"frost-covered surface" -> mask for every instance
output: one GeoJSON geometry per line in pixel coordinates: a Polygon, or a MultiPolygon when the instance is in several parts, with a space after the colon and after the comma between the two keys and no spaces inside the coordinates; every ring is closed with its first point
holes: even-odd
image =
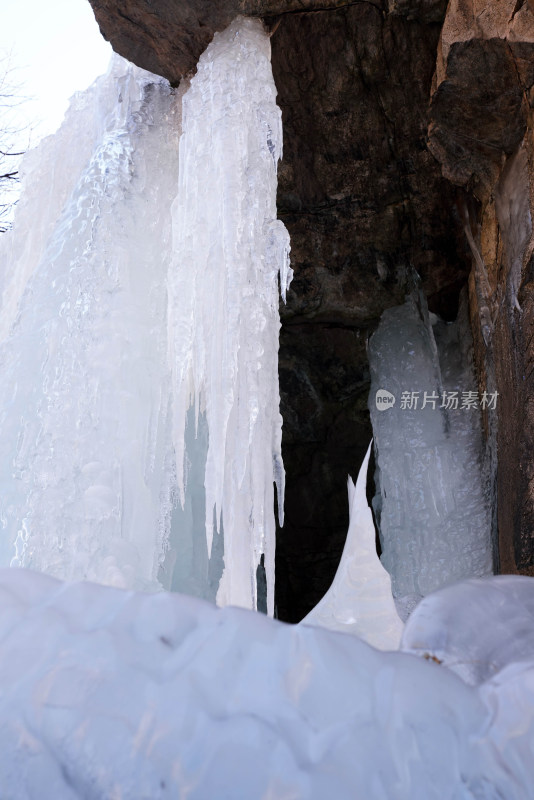
{"type": "MultiPolygon", "coordinates": [[[[86,578],[125,587],[158,588],[157,575],[163,551],[163,536],[170,505],[170,472],[167,466],[170,434],[169,401],[170,385],[166,348],[166,283],[170,252],[171,217],[170,206],[176,187],[179,106],[166,83],[116,57],[107,76],[98,80],[84,100],[79,97],[59,133],[41,145],[41,156],[60,161],[64,150],[73,172],[50,164],[51,181],[58,180],[49,209],[46,192],[40,198],[43,210],[37,233],[30,235],[28,257],[12,258],[4,299],[8,319],[18,310],[0,347],[0,501],[1,515],[0,564],[25,565],[64,578],[86,578]],[[78,148],[77,130],[87,123],[91,134],[83,135],[78,160],[70,152],[78,148]]],[[[31,200],[22,200],[12,236],[14,254],[33,224],[31,200]]],[[[37,174],[37,188],[42,187],[44,167],[33,153],[29,160],[37,174]]],[[[25,185],[31,191],[31,170],[25,185]]]]}
{"type": "Polygon", "coordinates": [[[349,528],[340,564],[330,588],[318,604],[303,620],[302,624],[312,624],[355,635],[378,649],[394,650],[398,648],[403,627],[396,610],[391,591],[391,578],[380,562],[376,551],[375,530],[371,511],[366,498],[367,471],[372,443],[371,443],[360,469],[355,487],[349,475],[348,482],[349,506],[349,528]]]}
{"type": "Polygon", "coordinates": [[[46,137],[35,149],[26,152],[20,168],[22,181],[21,194],[16,210],[13,234],[0,237],[0,286],[2,312],[0,316],[0,342],[6,337],[15,319],[18,304],[29,278],[37,268],[48,239],[52,235],[65,204],[69,199],[110,121],[116,114],[117,95],[115,80],[122,70],[119,59],[115,59],[113,69],[114,79],[99,78],[87,91],[76,94],[72,99],[59,135],[46,137]]]}
{"type": "Polygon", "coordinates": [[[492,569],[491,532],[487,501],[482,487],[480,412],[477,408],[461,408],[463,392],[477,393],[467,346],[469,331],[464,327],[435,320],[432,327],[422,294],[414,291],[404,305],[385,311],[369,345],[371,379],[370,406],[377,460],[380,495],[376,506],[382,547],[382,562],[392,576],[392,587],[400,611],[406,614],[421,597],[449,583],[465,578],[490,574],[492,569]],[[394,406],[384,411],[377,410],[375,398],[379,388],[392,393],[396,399],[394,406]],[[460,403],[457,410],[442,408],[443,392],[459,392],[460,403]],[[418,408],[402,408],[402,395],[404,391],[418,393],[418,408]],[[436,396],[435,407],[429,403],[422,409],[425,393],[436,396]]]}
{"type": "Polygon", "coordinates": [[[267,798],[409,800],[524,800],[531,795],[534,736],[534,662],[511,666],[480,687],[470,687],[442,665],[403,653],[380,653],[356,638],[310,626],[289,626],[239,608],[220,609],[195,599],[170,593],[138,594],[90,584],[63,585],[50,577],[21,570],[0,571],[0,781],[2,800],[139,800],[165,798],[256,800],[267,798]]]}
{"type": "Polygon", "coordinates": [[[270,62],[270,41],[260,20],[240,19],[215,38],[199,61],[197,72],[183,100],[183,132],[180,143],[180,173],[177,199],[173,211],[174,264],[169,285],[170,356],[173,370],[174,443],[176,448],[179,486],[184,484],[181,471],[186,415],[192,401],[206,413],[209,435],[206,469],[206,531],[210,554],[215,521],[223,519],[225,568],[217,597],[219,603],[256,608],[256,568],[264,554],[268,612],[273,614],[275,531],[273,478],[277,483],[279,514],[282,518],[284,476],[281,455],[281,418],[279,410],[278,367],[279,298],[278,275],[283,297],[292,275],[288,262],[289,236],[276,211],[277,164],[282,148],[281,113],[275,103],[276,93],[270,62]]]}
{"type": "Polygon", "coordinates": [[[485,578],[468,580],[445,588],[423,599],[407,621],[403,635],[401,649],[419,654],[426,654],[436,658],[471,684],[478,684],[492,677],[510,663],[523,661],[534,662],[534,580],[528,577],[501,575],[485,578]]]}

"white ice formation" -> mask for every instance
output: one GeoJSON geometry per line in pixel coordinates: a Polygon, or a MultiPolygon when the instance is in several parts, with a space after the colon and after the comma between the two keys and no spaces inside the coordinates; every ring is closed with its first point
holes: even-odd
{"type": "Polygon", "coordinates": [[[170,384],[166,350],[166,280],[170,255],[171,201],[176,189],[179,105],[165,83],[115,57],[108,74],[75,100],[59,133],[43,142],[24,162],[25,175],[21,204],[3,247],[3,338],[0,344],[0,512],[1,516],[0,565],[27,566],[67,579],[89,579],[124,587],[156,589],[171,491],[168,469],[169,409],[170,384]]]}
{"type": "Polygon", "coordinates": [[[169,342],[173,374],[174,442],[177,456],[178,484],[183,497],[183,445],[187,410],[192,403],[206,414],[209,432],[206,472],[206,528],[210,555],[214,527],[223,519],[225,565],[218,594],[219,603],[256,608],[256,570],[263,554],[267,581],[267,608],[273,614],[275,532],[273,479],[277,486],[279,517],[283,521],[284,474],[281,456],[281,416],[279,410],[278,367],[279,300],[278,277],[283,299],[291,277],[288,258],[289,237],[276,209],[277,164],[282,152],[282,129],[270,61],[270,41],[259,21],[245,19],[234,22],[223,34],[219,34],[201,58],[184,100],[178,192],[173,211],[174,260],[169,285],[169,342]]]}
{"type": "Polygon", "coordinates": [[[253,608],[256,604],[256,568],[263,554],[267,576],[268,610],[273,611],[274,553],[274,477],[283,508],[283,476],[277,366],[279,277],[283,296],[290,280],[288,232],[276,218],[276,172],[283,139],[270,63],[270,41],[259,21],[241,20],[216,37],[204,55],[183,101],[184,127],[180,142],[181,95],[163,80],[114,57],[110,72],[73,101],[62,128],[26,158],[24,189],[12,234],[2,238],[0,257],[1,322],[0,335],[0,565],[23,565],[66,579],[84,579],[136,589],[182,588],[208,598],[253,608]],[[210,560],[213,518],[224,517],[224,572],[221,534],[210,560]]]}
{"type": "Polygon", "coordinates": [[[302,624],[311,624],[355,635],[378,649],[393,650],[398,648],[403,626],[396,610],[391,591],[391,578],[380,562],[377,554],[375,539],[376,534],[371,510],[367,502],[366,489],[368,466],[372,443],[371,443],[360,469],[355,487],[349,475],[348,482],[349,506],[349,528],[340,564],[330,588],[314,609],[302,620],[302,624]]]}
{"type": "Polygon", "coordinates": [[[492,568],[491,532],[488,505],[482,482],[482,446],[479,401],[470,361],[468,326],[434,319],[432,326],[423,294],[415,289],[404,305],[386,310],[369,343],[369,359],[371,374],[370,408],[373,427],[379,492],[375,508],[380,530],[383,563],[392,577],[392,590],[403,618],[422,597],[454,581],[491,574],[492,568]],[[378,408],[376,393],[383,389],[395,397],[395,403],[384,410],[378,408]],[[476,400],[476,407],[461,408],[464,395],[470,391],[476,400]],[[417,396],[417,407],[410,408],[403,400],[403,393],[417,396]],[[457,392],[458,408],[447,408],[453,392],[457,392]]]}
{"type": "MultiPolygon", "coordinates": [[[[534,735],[534,660],[510,665],[479,687],[470,687],[443,665],[407,653],[381,653],[354,637],[311,626],[290,626],[242,609],[221,609],[194,598],[169,593],[141,594],[90,584],[63,584],[45,575],[22,570],[0,570],[0,786],[3,800],[157,800],[165,798],[256,800],[309,800],[369,798],[376,800],[525,800],[531,796],[534,735]]],[[[478,626],[472,636],[485,635],[478,626]]]]}

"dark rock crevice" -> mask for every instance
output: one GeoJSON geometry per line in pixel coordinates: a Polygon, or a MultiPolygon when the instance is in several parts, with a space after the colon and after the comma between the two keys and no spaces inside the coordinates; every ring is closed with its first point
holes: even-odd
{"type": "Polygon", "coordinates": [[[284,158],[280,168],[278,208],[291,236],[294,279],[286,307],[281,309],[280,376],[284,458],[287,476],[286,523],[277,540],[277,602],[280,618],[296,622],[320,599],[333,578],[342,551],[348,523],[347,474],[355,477],[372,435],[367,404],[369,387],[366,341],[384,309],[403,302],[412,267],[420,273],[431,309],[450,319],[456,315],[459,292],[467,281],[469,257],[456,207],[458,190],[442,177],[439,165],[426,148],[429,100],[440,29],[435,23],[425,24],[358,5],[318,15],[293,15],[283,21],[272,40],[273,68],[284,125],[284,158]],[[335,319],[338,329],[327,324],[335,319]]]}

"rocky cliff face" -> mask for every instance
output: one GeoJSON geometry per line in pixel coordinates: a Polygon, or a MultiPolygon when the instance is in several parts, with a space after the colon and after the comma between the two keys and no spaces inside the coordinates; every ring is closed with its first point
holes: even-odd
{"type": "Polygon", "coordinates": [[[317,602],[332,581],[347,531],[346,474],[356,474],[371,436],[367,399],[369,388],[366,341],[385,308],[403,302],[408,274],[417,269],[431,310],[450,320],[455,317],[460,289],[468,283],[477,368],[481,386],[500,391],[499,427],[486,418],[488,476],[495,488],[495,553],[505,571],[534,571],[534,544],[530,538],[534,520],[534,463],[530,456],[534,434],[534,409],[529,390],[534,379],[534,309],[531,213],[532,126],[531,89],[534,82],[534,20],[530,0],[451,0],[447,9],[443,0],[375,0],[353,4],[339,0],[189,0],[179,3],[168,0],[90,0],[104,35],[123,56],[175,82],[191,70],[216,31],[223,29],[238,12],[263,17],[272,32],[272,60],[284,125],[284,159],[280,169],[278,209],[291,235],[294,278],[287,306],[281,310],[280,375],[284,429],[283,449],[287,475],[286,522],[277,542],[278,613],[282,619],[297,621],[317,602]]]}
{"type": "Polygon", "coordinates": [[[467,236],[471,241],[473,266],[469,282],[472,328],[475,341],[475,358],[481,387],[499,391],[498,426],[484,418],[490,474],[496,488],[496,557],[501,571],[534,574],[534,316],[534,242],[532,233],[534,141],[534,3],[518,0],[451,0],[441,32],[430,109],[429,148],[441,163],[444,177],[467,190],[470,202],[463,210],[467,236]]]}

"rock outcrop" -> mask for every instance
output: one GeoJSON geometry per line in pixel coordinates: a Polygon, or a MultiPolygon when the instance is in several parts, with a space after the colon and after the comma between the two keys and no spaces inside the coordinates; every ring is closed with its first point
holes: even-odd
{"type": "Polygon", "coordinates": [[[467,189],[473,202],[463,208],[467,234],[471,242],[473,265],[469,282],[472,326],[475,343],[475,356],[481,390],[488,388],[499,391],[498,426],[485,416],[490,479],[496,488],[495,500],[496,558],[500,571],[534,574],[534,310],[534,273],[532,219],[534,196],[534,4],[525,0],[451,0],[441,33],[430,113],[429,148],[442,165],[443,174],[453,183],[467,189]]]}
{"type": "Polygon", "coordinates": [[[178,3],[167,0],[90,0],[104,36],[127,58],[175,83],[192,69],[211,38],[239,13],[263,17],[272,32],[272,63],[284,125],[284,159],[280,167],[278,210],[290,233],[295,274],[287,306],[281,310],[280,377],[284,423],[283,449],[287,475],[286,524],[277,541],[277,603],[280,618],[298,621],[324,594],[334,575],[347,530],[346,474],[355,477],[371,436],[367,402],[369,384],[365,341],[385,308],[403,302],[408,274],[417,269],[431,310],[450,320],[455,317],[460,289],[468,283],[477,368],[481,387],[499,390],[499,423],[486,415],[488,480],[494,486],[495,557],[505,571],[534,571],[534,463],[530,457],[534,436],[534,408],[529,391],[534,380],[534,268],[531,224],[534,55],[534,21],[532,0],[450,0],[447,10],[445,0],[369,0],[355,4],[344,0],[189,0],[178,3]]]}
{"type": "Polygon", "coordinates": [[[350,0],[249,0],[188,0],[184,3],[173,0],[126,0],[122,3],[115,0],[90,0],[97,21],[104,37],[111,42],[114,50],[137,65],[165,77],[173,84],[177,84],[181,78],[194,71],[199,58],[216,33],[226,28],[238,14],[269,19],[275,24],[278,15],[328,9],[350,5],[350,0]]]}

